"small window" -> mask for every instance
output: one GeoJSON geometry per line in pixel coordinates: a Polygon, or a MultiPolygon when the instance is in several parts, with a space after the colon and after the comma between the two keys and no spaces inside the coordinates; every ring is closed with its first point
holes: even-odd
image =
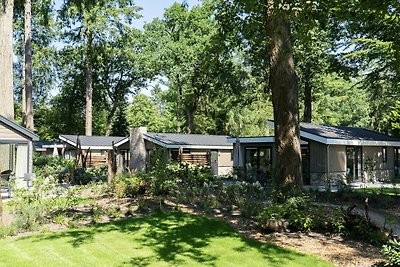
{"type": "Polygon", "coordinates": [[[387,148],[386,147],[382,147],[382,160],[384,163],[387,162],[387,148]]]}

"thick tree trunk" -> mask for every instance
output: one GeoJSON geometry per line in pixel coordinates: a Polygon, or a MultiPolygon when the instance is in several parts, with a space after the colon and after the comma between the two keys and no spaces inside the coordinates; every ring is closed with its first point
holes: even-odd
{"type": "Polygon", "coordinates": [[[311,76],[310,69],[311,68],[307,67],[304,72],[304,116],[303,121],[306,122],[311,123],[312,119],[312,89],[311,76]]]}
{"type": "Polygon", "coordinates": [[[191,134],[195,133],[195,115],[196,109],[192,108],[189,108],[187,111],[187,124],[189,132],[189,134],[191,134]]]}
{"type": "Polygon", "coordinates": [[[26,113],[25,124],[24,126],[28,129],[32,131],[34,130],[33,105],[32,82],[32,50],[31,41],[32,37],[31,26],[31,0],[25,0],[24,13],[25,25],[24,32],[25,38],[24,61],[24,88],[25,98],[26,104],[25,102],[26,113]]]}
{"type": "Polygon", "coordinates": [[[275,169],[275,185],[277,189],[288,194],[302,188],[301,153],[299,133],[299,117],[298,94],[297,76],[295,70],[293,58],[293,52],[290,38],[291,36],[290,21],[285,14],[279,13],[273,15],[270,20],[269,28],[271,36],[271,40],[269,53],[270,59],[270,70],[269,85],[272,91],[272,99],[274,111],[276,153],[277,157],[275,169]]]}
{"type": "MultiPolygon", "coordinates": [[[[12,120],[14,119],[13,85],[13,15],[13,0],[0,0],[0,104],[0,115],[12,120]]],[[[0,224],[3,224],[3,208],[2,197],[0,194],[0,224]]],[[[0,152],[0,158],[7,157],[9,156],[9,151],[5,150],[0,152]]]]}
{"type": "Polygon", "coordinates": [[[91,58],[92,50],[92,34],[89,30],[88,35],[88,39],[86,55],[86,113],[85,111],[86,120],[85,135],[87,136],[91,136],[92,134],[92,123],[93,95],[93,77],[92,56],[91,58]]]}
{"type": "Polygon", "coordinates": [[[0,108],[0,115],[4,116],[9,119],[14,119],[13,85],[13,16],[13,0],[0,0],[0,97],[1,101],[0,108]]]}

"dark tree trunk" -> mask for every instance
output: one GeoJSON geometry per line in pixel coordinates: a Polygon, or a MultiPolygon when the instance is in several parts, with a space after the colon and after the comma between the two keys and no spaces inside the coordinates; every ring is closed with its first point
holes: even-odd
{"type": "Polygon", "coordinates": [[[189,108],[187,111],[187,124],[189,132],[189,134],[191,134],[195,133],[195,115],[196,109],[194,108],[189,108]]]}
{"type": "Polygon", "coordinates": [[[23,121],[25,124],[24,126],[28,129],[32,131],[34,130],[33,105],[33,95],[32,90],[33,92],[32,77],[32,55],[31,38],[32,34],[31,29],[31,0],[25,0],[24,11],[24,34],[25,38],[24,57],[24,89],[25,97],[23,97],[23,102],[25,99],[25,107],[23,103],[23,121]]]}
{"type": "Polygon", "coordinates": [[[92,134],[92,121],[93,113],[92,115],[93,103],[92,105],[93,99],[93,77],[92,56],[91,58],[92,50],[92,34],[90,30],[88,30],[87,36],[88,40],[87,41],[86,62],[86,108],[85,117],[86,115],[85,134],[87,136],[91,136],[92,134]]]}
{"type": "Polygon", "coordinates": [[[312,87],[311,78],[310,67],[306,67],[306,68],[304,72],[304,116],[303,121],[306,122],[311,123],[312,119],[312,87]]]}
{"type": "Polygon", "coordinates": [[[302,188],[301,153],[299,133],[299,117],[298,94],[297,76],[295,71],[291,41],[291,31],[289,18],[283,13],[275,13],[270,17],[269,30],[271,36],[271,40],[269,53],[270,59],[270,70],[269,85],[272,91],[272,99],[274,111],[276,153],[277,157],[275,169],[275,187],[287,195],[302,188]]]}

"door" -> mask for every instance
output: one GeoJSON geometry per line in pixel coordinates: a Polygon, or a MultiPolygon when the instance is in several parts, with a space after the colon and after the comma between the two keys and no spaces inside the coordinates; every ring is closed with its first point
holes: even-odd
{"type": "Polygon", "coordinates": [[[346,147],[346,175],[349,179],[351,181],[362,181],[362,152],[361,147],[346,147]]]}
{"type": "Polygon", "coordinates": [[[308,145],[306,146],[301,146],[302,164],[303,185],[310,185],[310,168],[309,153],[309,149],[308,145]]]}
{"type": "Polygon", "coordinates": [[[212,150],[210,153],[210,163],[212,171],[214,175],[218,175],[218,151],[216,150],[212,150]]]}

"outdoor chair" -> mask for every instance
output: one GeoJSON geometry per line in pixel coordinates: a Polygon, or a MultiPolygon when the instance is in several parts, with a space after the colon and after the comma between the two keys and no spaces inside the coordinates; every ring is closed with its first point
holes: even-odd
{"type": "Polygon", "coordinates": [[[1,187],[3,187],[7,188],[9,198],[10,196],[11,198],[11,186],[12,174],[12,170],[6,170],[0,173],[0,181],[1,187]]]}

